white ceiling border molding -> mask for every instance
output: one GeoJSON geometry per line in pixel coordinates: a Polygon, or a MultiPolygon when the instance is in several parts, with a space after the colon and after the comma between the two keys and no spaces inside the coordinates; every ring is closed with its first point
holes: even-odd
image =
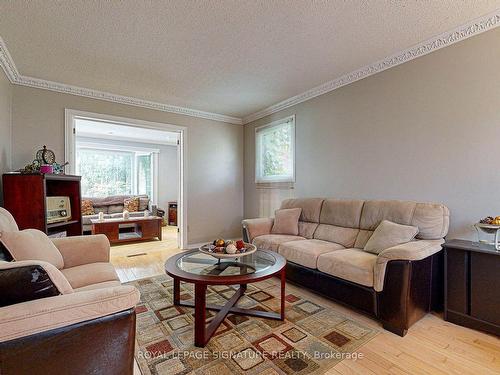
{"type": "Polygon", "coordinates": [[[12,84],[16,83],[19,79],[20,75],[8,50],[2,38],[0,36],[0,65],[3,69],[7,77],[12,84]]]}
{"type": "Polygon", "coordinates": [[[241,125],[242,121],[240,118],[183,107],[176,106],[145,100],[137,98],[119,95],[81,87],[40,79],[21,75],[17,69],[13,60],[2,38],[0,36],[0,64],[12,84],[20,85],[90,98],[128,105],[140,107],[177,114],[234,124],[241,125]]]}
{"type": "Polygon", "coordinates": [[[254,121],[316,97],[357,81],[383,71],[453,44],[497,27],[500,26],[500,8],[495,11],[461,26],[420,43],[410,48],[392,55],[386,58],[318,86],[259,111],[244,117],[243,124],[247,124],[254,121]]]}

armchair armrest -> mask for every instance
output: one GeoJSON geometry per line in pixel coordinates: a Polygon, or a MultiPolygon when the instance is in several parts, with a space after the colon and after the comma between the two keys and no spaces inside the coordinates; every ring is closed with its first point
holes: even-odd
{"type": "Polygon", "coordinates": [[[442,249],[441,245],[445,242],[443,238],[438,240],[418,240],[395,246],[384,250],[378,255],[374,269],[374,289],[378,292],[382,291],[383,289],[387,263],[392,260],[398,260],[417,261],[428,257],[438,252],[442,249]]]}
{"type": "Polygon", "coordinates": [[[138,290],[132,286],[117,286],[117,287],[98,289],[49,297],[16,304],[0,308],[0,342],[7,341],[26,336],[98,318],[134,308],[138,302],[140,295],[138,290]]]}
{"type": "Polygon", "coordinates": [[[274,218],[256,218],[254,219],[244,219],[242,222],[243,229],[246,234],[248,242],[252,242],[255,237],[262,235],[269,234],[271,230],[274,223],[274,218]]]}
{"type": "Polygon", "coordinates": [[[68,268],[80,265],[99,262],[109,262],[110,243],[106,236],[102,234],[97,235],[57,238],[51,239],[60,252],[64,261],[64,268],[68,268]]]}

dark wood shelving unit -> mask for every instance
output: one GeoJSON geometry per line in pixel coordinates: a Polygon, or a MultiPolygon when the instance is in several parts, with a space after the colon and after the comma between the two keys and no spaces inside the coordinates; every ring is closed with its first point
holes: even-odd
{"type": "Polygon", "coordinates": [[[14,217],[20,229],[26,229],[31,228],[38,229],[50,235],[62,232],[66,232],[66,236],[74,236],[82,234],[81,203],[80,176],[48,174],[29,174],[9,173],[3,175],[3,192],[4,206],[14,217]],[[71,219],[65,222],[61,222],[48,224],[46,212],[46,197],[50,196],[68,196],[70,200],[71,210],[71,219]]]}
{"type": "Polygon", "coordinates": [[[443,246],[445,250],[445,303],[444,320],[473,329],[482,330],[500,336],[500,279],[498,275],[500,268],[500,251],[496,250],[494,246],[481,243],[462,240],[452,240],[446,242],[443,246]]]}

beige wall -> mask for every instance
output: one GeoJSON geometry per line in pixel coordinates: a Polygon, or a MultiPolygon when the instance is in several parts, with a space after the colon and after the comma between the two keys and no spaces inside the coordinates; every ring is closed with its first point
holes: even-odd
{"type": "Polygon", "coordinates": [[[13,145],[12,166],[17,169],[32,161],[35,151],[45,144],[56,153],[57,160],[61,162],[64,157],[64,109],[66,108],[184,126],[188,127],[187,162],[188,171],[186,181],[188,192],[188,243],[196,243],[212,239],[219,236],[229,238],[239,236],[243,209],[243,130],[241,126],[113,103],[65,94],[14,85],[12,103],[13,145]]]}
{"type": "Polygon", "coordinates": [[[265,190],[257,190],[254,181],[254,127],[296,113],[296,185],[292,194],[298,197],[337,197],[405,199],[444,202],[451,210],[451,227],[449,237],[476,238],[471,225],[484,215],[500,215],[500,47],[500,32],[499,28],[370,77],[262,119],[245,126],[245,217],[258,216],[261,203],[270,194],[265,190]]]}
{"type": "MultiPolygon", "coordinates": [[[[10,170],[11,166],[11,112],[12,90],[12,86],[8,80],[3,70],[0,68],[0,175],[10,170]]],[[[2,185],[0,180],[0,206],[2,203],[2,185]]]]}

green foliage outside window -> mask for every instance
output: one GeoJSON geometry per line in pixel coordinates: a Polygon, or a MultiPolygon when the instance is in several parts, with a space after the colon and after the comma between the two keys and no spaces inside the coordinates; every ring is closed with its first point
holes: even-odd
{"type": "Polygon", "coordinates": [[[291,154],[290,149],[292,136],[291,127],[287,126],[280,126],[264,134],[262,138],[263,176],[279,176],[288,175],[291,173],[292,165],[291,154]]]}
{"type": "Polygon", "coordinates": [[[82,176],[81,184],[82,196],[89,197],[104,197],[112,195],[128,195],[132,194],[133,173],[134,153],[80,148],[77,153],[76,163],[77,173],[82,176]]]}

